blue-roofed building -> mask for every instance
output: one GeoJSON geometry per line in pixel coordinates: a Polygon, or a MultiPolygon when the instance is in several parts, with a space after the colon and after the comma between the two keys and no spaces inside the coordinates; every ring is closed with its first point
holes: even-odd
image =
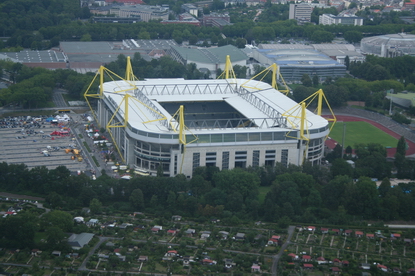
{"type": "Polygon", "coordinates": [[[346,66],[324,54],[312,48],[291,48],[287,47],[287,49],[258,49],[253,53],[253,57],[260,63],[270,65],[275,63],[279,66],[281,74],[286,81],[299,81],[304,74],[308,74],[310,77],[317,75],[322,81],[328,77],[343,77],[346,73],[346,66]]]}

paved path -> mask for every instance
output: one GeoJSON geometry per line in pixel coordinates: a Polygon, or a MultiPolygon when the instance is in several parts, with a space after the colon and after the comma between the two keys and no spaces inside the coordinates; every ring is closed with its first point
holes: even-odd
{"type": "Polygon", "coordinates": [[[278,253],[278,254],[273,257],[273,262],[271,270],[271,275],[273,276],[277,276],[277,268],[279,260],[287,247],[289,245],[295,229],[295,226],[289,226],[288,229],[288,235],[287,239],[283,245],[278,253]]]}

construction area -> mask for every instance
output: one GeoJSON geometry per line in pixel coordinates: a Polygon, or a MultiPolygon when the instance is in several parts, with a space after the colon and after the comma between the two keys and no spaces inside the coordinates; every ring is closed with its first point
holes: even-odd
{"type": "Polygon", "coordinates": [[[69,126],[70,122],[69,118],[58,120],[54,117],[43,116],[32,118],[30,116],[7,117],[0,120],[0,146],[2,150],[0,152],[0,162],[6,162],[9,164],[19,164],[23,163],[30,169],[36,167],[44,166],[49,169],[54,169],[59,166],[64,166],[73,172],[87,170],[87,164],[83,158],[81,148],[78,142],[74,137],[69,126]]]}

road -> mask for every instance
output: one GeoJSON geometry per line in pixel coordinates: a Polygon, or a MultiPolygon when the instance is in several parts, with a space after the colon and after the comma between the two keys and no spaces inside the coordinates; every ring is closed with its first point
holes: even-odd
{"type": "Polygon", "coordinates": [[[288,235],[287,239],[283,245],[278,253],[278,254],[273,257],[273,264],[271,270],[271,275],[273,276],[277,276],[277,268],[279,260],[287,247],[289,245],[295,229],[295,226],[289,226],[288,229],[288,235]]]}

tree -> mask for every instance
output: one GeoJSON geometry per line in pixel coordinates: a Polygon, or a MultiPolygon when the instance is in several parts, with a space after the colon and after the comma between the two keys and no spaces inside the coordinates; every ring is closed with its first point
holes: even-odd
{"type": "Polygon", "coordinates": [[[404,156],[406,155],[406,151],[408,147],[404,136],[401,136],[401,137],[398,142],[397,145],[396,153],[398,153],[404,156]]]}
{"type": "Polygon", "coordinates": [[[90,202],[90,204],[89,206],[91,214],[98,214],[102,212],[102,204],[97,198],[93,198],[90,202]]]}
{"type": "Polygon", "coordinates": [[[350,43],[359,43],[363,37],[362,33],[358,31],[346,31],[344,34],[344,39],[350,43]]]}
{"type": "Polygon", "coordinates": [[[333,33],[326,31],[317,30],[316,32],[315,30],[311,36],[311,40],[315,42],[316,43],[328,43],[333,41],[334,37],[333,33]]]}
{"type": "Polygon", "coordinates": [[[314,87],[318,87],[319,83],[319,79],[318,75],[314,75],[312,79],[313,85],[314,87]]]}
{"type": "Polygon", "coordinates": [[[51,227],[56,227],[60,229],[65,232],[71,232],[72,230],[73,224],[73,220],[72,216],[68,213],[63,211],[58,210],[54,210],[42,216],[42,224],[45,229],[47,229],[51,227]]]}
{"type": "Polygon", "coordinates": [[[144,209],[144,198],[143,193],[141,189],[137,189],[133,190],[129,198],[129,200],[133,207],[140,211],[144,209]]]}
{"type": "Polygon", "coordinates": [[[307,87],[311,87],[313,83],[311,79],[308,74],[303,74],[302,78],[301,79],[302,84],[307,87]]]}
{"type": "Polygon", "coordinates": [[[345,57],[344,63],[346,67],[347,70],[349,70],[350,63],[350,59],[348,55],[345,57]]]}

